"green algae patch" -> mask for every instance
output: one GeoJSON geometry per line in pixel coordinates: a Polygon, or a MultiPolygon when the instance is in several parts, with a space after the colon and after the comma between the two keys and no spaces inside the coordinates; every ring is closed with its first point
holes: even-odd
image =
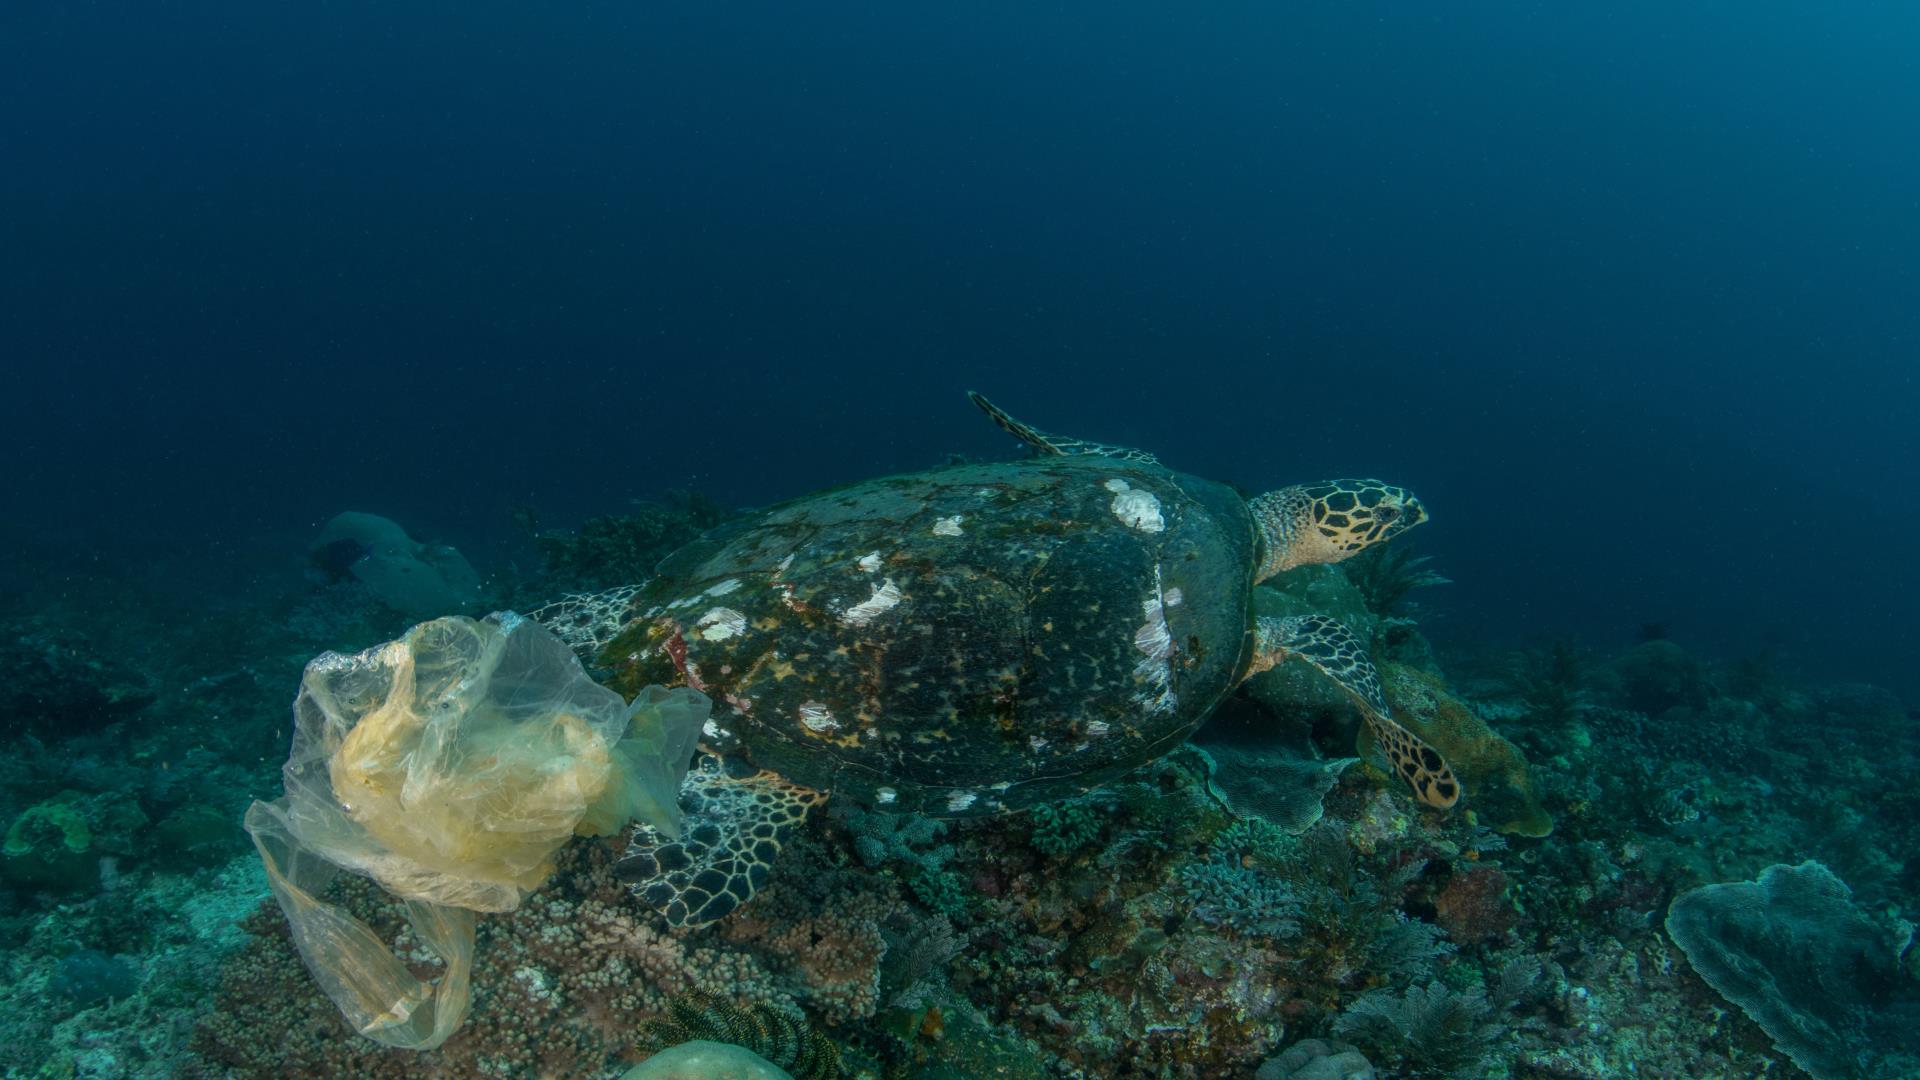
{"type": "Polygon", "coordinates": [[[94,835],[82,807],[87,796],[75,791],[66,791],[25,811],[13,822],[1,847],[0,871],[8,881],[25,886],[60,891],[87,889],[98,881],[98,860],[93,851],[94,835]]]}
{"type": "Polygon", "coordinates": [[[84,817],[72,804],[83,796],[75,792],[64,792],[62,796],[28,809],[14,823],[8,832],[4,849],[6,855],[16,857],[25,855],[41,847],[45,841],[53,840],[72,853],[84,853],[92,847],[92,833],[84,817]],[[70,801],[60,801],[70,796],[70,801]]]}

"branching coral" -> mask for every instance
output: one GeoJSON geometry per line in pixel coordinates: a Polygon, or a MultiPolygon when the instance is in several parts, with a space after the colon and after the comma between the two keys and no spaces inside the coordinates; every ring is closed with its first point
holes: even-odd
{"type": "Polygon", "coordinates": [[[1194,916],[1211,925],[1227,927],[1241,933],[1272,938],[1293,937],[1301,931],[1297,917],[1303,906],[1286,881],[1231,860],[1215,857],[1203,862],[1192,863],[1182,868],[1180,879],[1191,901],[1194,916]]]}
{"type": "Polygon", "coordinates": [[[842,802],[833,806],[832,818],[848,830],[854,851],[862,863],[871,868],[892,868],[900,871],[913,897],[936,914],[958,918],[968,909],[968,894],[961,877],[945,867],[955,850],[953,845],[935,843],[948,829],[945,822],[915,814],[870,811],[842,802]]]}
{"type": "Polygon", "coordinates": [[[1101,832],[1100,818],[1086,800],[1041,805],[1030,810],[1031,840],[1036,850],[1055,858],[1072,854],[1097,840],[1101,832]]]}

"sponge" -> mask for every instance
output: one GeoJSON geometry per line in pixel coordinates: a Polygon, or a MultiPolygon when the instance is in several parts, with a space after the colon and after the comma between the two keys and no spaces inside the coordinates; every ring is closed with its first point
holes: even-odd
{"type": "Polygon", "coordinates": [[[793,1080],[792,1074],[747,1049],[729,1044],[699,1040],[684,1043],[651,1056],[643,1063],[628,1071],[620,1080],[793,1080]]]}

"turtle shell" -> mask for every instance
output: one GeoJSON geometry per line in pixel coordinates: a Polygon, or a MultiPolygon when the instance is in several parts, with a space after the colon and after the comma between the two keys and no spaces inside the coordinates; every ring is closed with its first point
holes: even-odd
{"type": "Polygon", "coordinates": [[[1078,793],[1168,752],[1193,730],[1246,670],[1252,647],[1249,611],[1255,556],[1254,524],[1242,498],[1224,485],[1141,463],[1077,456],[946,468],[855,484],[789,502],[721,527],[668,557],[633,603],[639,617],[600,655],[615,687],[630,696],[649,683],[692,685],[715,699],[706,742],[801,784],[883,807],[949,816],[1000,812],[1078,793]]]}

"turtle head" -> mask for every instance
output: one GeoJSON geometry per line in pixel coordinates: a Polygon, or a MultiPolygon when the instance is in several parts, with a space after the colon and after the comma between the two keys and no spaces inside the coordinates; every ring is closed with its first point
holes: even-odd
{"type": "Polygon", "coordinates": [[[1389,539],[1429,519],[1424,505],[1406,489],[1369,479],[1342,479],[1282,488],[1253,498],[1249,504],[1260,530],[1261,550],[1257,581],[1300,565],[1338,563],[1368,547],[1389,539]]]}

